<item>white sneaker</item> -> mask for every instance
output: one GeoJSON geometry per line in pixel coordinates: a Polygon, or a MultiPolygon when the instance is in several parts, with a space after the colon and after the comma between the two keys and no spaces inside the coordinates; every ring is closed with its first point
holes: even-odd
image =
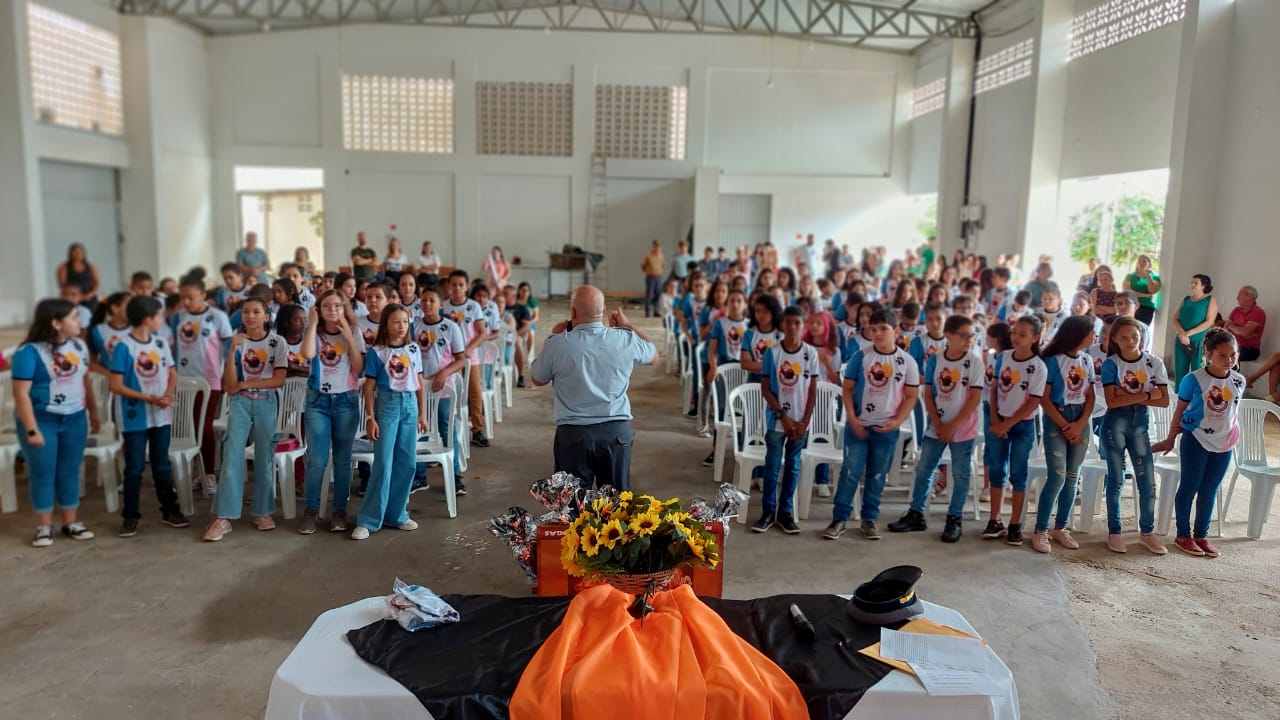
{"type": "Polygon", "coordinates": [[[819,498],[828,498],[832,497],[832,490],[830,484],[820,484],[816,486],[816,493],[819,498]]]}
{"type": "Polygon", "coordinates": [[[370,535],[369,529],[363,526],[356,526],[351,533],[351,539],[358,541],[367,539],[370,535]]]}
{"type": "Polygon", "coordinates": [[[1046,554],[1051,552],[1051,548],[1049,536],[1048,532],[1038,532],[1033,534],[1032,547],[1035,551],[1046,554]]]}
{"type": "Polygon", "coordinates": [[[399,530],[406,531],[411,531],[415,530],[420,526],[417,522],[411,519],[409,519],[402,523],[397,526],[399,530]]]}

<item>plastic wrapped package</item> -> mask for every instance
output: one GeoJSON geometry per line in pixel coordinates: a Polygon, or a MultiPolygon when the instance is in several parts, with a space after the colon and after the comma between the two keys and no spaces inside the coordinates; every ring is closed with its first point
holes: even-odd
{"type": "Polygon", "coordinates": [[[393,584],[393,594],[386,598],[391,618],[407,631],[414,632],[426,628],[433,628],[444,624],[459,622],[461,617],[457,611],[428,588],[418,585],[408,585],[397,577],[393,584]]]}

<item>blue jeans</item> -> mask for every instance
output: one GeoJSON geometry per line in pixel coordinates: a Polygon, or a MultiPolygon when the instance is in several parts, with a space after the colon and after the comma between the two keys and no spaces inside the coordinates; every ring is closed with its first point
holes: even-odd
{"type": "Polygon", "coordinates": [[[167,425],[143,430],[122,433],[122,444],[124,459],[124,484],[122,517],[127,518],[141,518],[139,509],[143,469],[146,463],[149,449],[152,477],[162,514],[167,515],[177,513],[179,509],[173,478],[169,454],[171,427],[167,425]]]}
{"type": "Polygon", "coordinates": [[[352,449],[359,418],[359,402],[356,391],[330,394],[308,389],[304,417],[307,451],[304,493],[306,509],[318,512],[325,468],[332,454],[333,478],[333,511],[345,511],[348,503],[352,473],[352,449]]]}
{"type": "Polygon", "coordinates": [[[861,513],[862,521],[872,521],[878,518],[880,498],[893,457],[899,436],[897,429],[887,433],[880,433],[869,427],[867,439],[859,439],[846,427],[844,440],[845,444],[841,471],[834,499],[833,521],[847,521],[852,515],[852,502],[860,482],[865,481],[861,513]]]}
{"type": "Polygon", "coordinates": [[[806,445],[808,433],[797,439],[787,439],[782,431],[769,431],[766,435],[766,452],[762,508],[765,515],[780,510],[782,514],[789,515],[793,514],[793,501],[798,481],[801,451],[806,445]]]}
{"type": "Polygon", "coordinates": [[[380,530],[384,524],[398,525],[408,520],[407,504],[415,472],[418,410],[416,393],[388,391],[378,388],[373,416],[378,423],[379,437],[375,442],[373,466],[368,487],[357,521],[359,525],[373,531],[380,530]]]}
{"type": "MultiPolygon", "coordinates": [[[[1046,532],[1049,528],[1049,523],[1056,507],[1055,529],[1065,529],[1069,523],[1078,487],[1078,472],[1085,459],[1088,447],[1088,428],[1084,431],[1078,444],[1070,444],[1060,428],[1045,414],[1044,419],[1044,444],[1046,459],[1046,480],[1038,500],[1035,527],[1035,532],[1046,532]]],[[[1084,406],[1080,405],[1059,406],[1059,411],[1068,422],[1075,422],[1082,415],[1084,406]]]]}
{"type": "Polygon", "coordinates": [[[1192,434],[1184,432],[1180,441],[1181,477],[1175,497],[1175,511],[1177,536],[1204,538],[1208,536],[1215,500],[1232,457],[1232,451],[1218,453],[1204,448],[1192,434]],[[1195,507],[1194,529],[1191,524],[1193,503],[1195,507]]]}
{"type": "Polygon", "coordinates": [[[1144,535],[1154,532],[1156,499],[1153,474],[1154,460],[1149,437],[1148,420],[1149,412],[1146,405],[1135,405],[1127,407],[1109,410],[1102,419],[1102,451],[1107,463],[1108,472],[1105,488],[1107,512],[1108,532],[1115,535],[1121,532],[1120,512],[1121,492],[1125,478],[1124,465],[1126,449],[1133,465],[1139,501],[1139,528],[1144,535]]]}
{"type": "Polygon", "coordinates": [[[914,478],[910,508],[924,514],[929,493],[932,484],[931,480],[945,449],[950,448],[953,479],[953,488],[947,515],[962,516],[971,481],[971,464],[975,440],[944,443],[936,438],[924,435],[921,442],[921,452],[914,478]]]}
{"type": "Polygon", "coordinates": [[[44,445],[38,448],[30,445],[21,421],[16,419],[18,438],[28,470],[31,499],[34,513],[51,513],[54,508],[55,496],[59,507],[66,510],[77,509],[80,500],[79,489],[80,475],[88,433],[87,413],[82,411],[68,415],[59,415],[36,410],[35,415],[36,426],[44,440],[44,445]]]}
{"type": "Polygon", "coordinates": [[[1014,492],[1025,492],[1028,479],[1028,461],[1035,439],[1035,419],[1028,419],[1018,423],[1010,428],[1007,437],[1001,438],[989,432],[986,439],[986,455],[990,486],[999,489],[1004,487],[1007,476],[1014,492]]]}
{"type": "Polygon", "coordinates": [[[254,445],[254,485],[250,513],[254,517],[270,516],[275,510],[275,498],[273,480],[275,439],[278,404],[274,393],[265,397],[250,397],[237,393],[229,398],[228,424],[222,450],[221,476],[213,505],[213,511],[216,517],[230,520],[239,519],[242,513],[245,476],[245,450],[251,433],[254,445]]]}

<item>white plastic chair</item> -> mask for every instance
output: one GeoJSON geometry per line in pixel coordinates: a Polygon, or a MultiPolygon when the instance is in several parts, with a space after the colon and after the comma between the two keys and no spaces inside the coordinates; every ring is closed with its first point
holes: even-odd
{"type": "Polygon", "coordinates": [[[193,480],[197,478],[203,479],[207,471],[204,466],[201,450],[204,423],[196,418],[204,419],[210,396],[210,389],[206,381],[200,378],[180,377],[178,381],[172,420],[169,456],[173,471],[173,480],[181,512],[186,515],[194,514],[194,493],[192,487],[193,480]]]}
{"type": "Polygon", "coordinates": [[[482,363],[478,366],[482,379],[487,375],[492,380],[487,388],[483,382],[481,394],[486,436],[492,439],[494,435],[494,428],[495,422],[501,422],[501,405],[497,387],[499,382],[501,349],[497,341],[485,341],[479,346],[478,351],[482,363]]]}
{"type": "MultiPolygon", "coordinates": [[[[98,481],[104,492],[107,512],[112,513],[118,512],[120,507],[119,464],[122,448],[122,442],[115,419],[118,416],[116,398],[110,393],[108,377],[95,372],[90,374],[92,388],[99,412],[100,424],[100,432],[90,436],[91,446],[85,447],[84,458],[95,460],[98,481]]],[[[85,496],[85,476],[86,466],[82,465],[81,484],[81,496],[85,496]]]]}
{"type": "MultiPolygon", "coordinates": [[[[1086,452],[1086,458],[1079,471],[1079,510],[1075,526],[1081,533],[1091,533],[1095,517],[1101,508],[1108,469],[1105,459],[1101,457],[1096,437],[1089,428],[1087,435],[1089,446],[1086,452]]],[[[1140,516],[1140,497],[1136,483],[1128,483],[1133,498],[1135,518],[1140,516]]]]}
{"type": "Polygon", "coordinates": [[[693,356],[693,346],[687,335],[681,334],[678,340],[679,354],[679,369],[681,381],[681,391],[679,401],[679,408],[682,416],[686,413],[694,385],[696,381],[693,376],[696,372],[695,366],[696,362],[693,356]]]}
{"type": "MultiPolygon", "coordinates": [[[[12,382],[11,371],[0,372],[0,427],[7,428],[0,431],[0,512],[11,513],[17,511],[16,470],[16,458],[21,449],[13,422],[12,382]]],[[[4,357],[11,358],[12,352],[7,352],[4,357]]]]}
{"type": "MultiPolygon", "coordinates": [[[[1158,481],[1156,534],[1165,536],[1169,533],[1174,507],[1174,502],[1181,475],[1181,464],[1176,447],[1170,455],[1154,454],[1153,472],[1158,481]]],[[[1149,437],[1152,442],[1159,442],[1168,436],[1173,414],[1173,407],[1149,407],[1149,437]]],[[[1219,536],[1220,534],[1221,512],[1219,512],[1219,536]]]]}
{"type": "Polygon", "coordinates": [[[666,358],[666,374],[675,374],[679,368],[677,351],[679,338],[678,323],[673,315],[664,315],[662,319],[664,331],[664,347],[663,352],[666,358]]]}
{"type": "Polygon", "coordinates": [[[1280,407],[1268,401],[1255,399],[1243,399],[1240,412],[1241,438],[1237,448],[1234,470],[1225,498],[1219,508],[1220,521],[1229,508],[1237,478],[1242,475],[1252,483],[1246,536],[1252,539],[1260,539],[1263,526],[1270,511],[1275,489],[1280,482],[1280,464],[1271,463],[1265,447],[1265,427],[1268,416],[1273,416],[1280,422],[1280,407]]]}
{"type": "Polygon", "coordinates": [[[694,386],[697,396],[697,423],[699,428],[710,425],[714,419],[707,417],[711,410],[709,401],[706,395],[706,387],[705,376],[702,371],[702,364],[700,359],[704,357],[706,350],[706,341],[699,341],[695,346],[691,369],[694,377],[694,386]]]}
{"type": "Polygon", "coordinates": [[[807,444],[800,454],[801,460],[795,505],[798,518],[808,519],[817,467],[822,464],[829,464],[832,478],[838,478],[843,458],[843,427],[837,420],[842,401],[842,387],[825,381],[819,381],[814,409],[809,423],[807,444]]]}
{"type": "Polygon", "coordinates": [[[441,399],[452,399],[456,395],[446,383],[439,393],[427,393],[427,417],[431,431],[426,438],[418,441],[416,450],[418,463],[440,463],[443,472],[446,507],[450,518],[455,518],[457,514],[454,467],[455,450],[454,445],[454,431],[455,413],[450,413],[442,436],[437,427],[438,405],[441,399]]]}
{"type": "MultiPolygon", "coordinates": [[[[746,383],[748,373],[737,363],[727,363],[717,367],[717,379],[723,383],[712,383],[711,392],[713,418],[721,418],[721,407],[727,403],[728,396],[734,389],[746,383]],[[718,384],[724,384],[725,398],[720,398],[718,384]]],[[[730,422],[730,414],[725,412],[723,418],[715,421],[715,435],[713,471],[713,481],[718,485],[722,482],[725,454],[733,452],[736,430],[730,422]]]]}
{"type": "MultiPolygon", "coordinates": [[[[303,377],[286,378],[284,386],[278,390],[279,405],[277,413],[276,434],[277,442],[288,440],[291,436],[299,442],[296,448],[289,450],[281,450],[278,445],[273,450],[274,477],[279,497],[282,514],[285,519],[293,519],[296,515],[295,462],[306,455],[307,449],[303,433],[303,421],[308,379],[303,377]]],[[[245,458],[252,458],[252,449],[247,449],[245,458]]]]}
{"type": "Polygon", "coordinates": [[[740,430],[740,435],[735,431],[735,467],[734,484],[745,496],[737,517],[739,524],[746,524],[750,499],[751,475],[754,468],[764,466],[766,457],[765,428],[766,406],[760,386],[756,384],[743,384],[729,393],[729,406],[730,424],[740,430]]]}
{"type": "Polygon", "coordinates": [[[460,433],[461,437],[456,450],[458,454],[460,470],[464,472],[468,470],[471,453],[471,436],[469,420],[469,380],[471,373],[475,371],[478,366],[474,367],[468,363],[464,363],[462,370],[459,374],[456,399],[453,409],[456,424],[467,430],[460,433]]]}
{"type": "MultiPolygon", "coordinates": [[[[215,417],[211,422],[210,426],[214,433],[216,443],[215,448],[223,448],[223,442],[227,433],[229,418],[229,394],[221,391],[215,417]]],[[[214,453],[215,465],[219,465],[222,461],[220,450],[214,453]]],[[[208,471],[217,474],[221,469],[216,466],[208,471]]]]}
{"type": "MultiPolygon", "coordinates": [[[[500,330],[500,344],[502,351],[498,358],[500,370],[495,376],[495,389],[500,388],[507,408],[513,407],[513,389],[515,384],[514,349],[516,341],[515,328],[509,325],[503,324],[500,330]],[[507,357],[507,349],[511,349],[511,358],[507,357]]],[[[500,413],[497,420],[502,421],[500,413]]]]}

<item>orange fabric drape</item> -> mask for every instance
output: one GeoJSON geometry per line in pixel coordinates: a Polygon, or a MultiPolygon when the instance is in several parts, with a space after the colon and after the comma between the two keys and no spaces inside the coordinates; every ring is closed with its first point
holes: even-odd
{"type": "Polygon", "coordinates": [[[604,584],[584,591],[573,599],[559,628],[549,637],[526,668],[510,701],[511,720],[582,720],[607,717],[611,720],[783,720],[801,720],[809,716],[799,688],[776,664],[736,635],[715,612],[701,602],[687,585],[657,594],[643,623],[627,613],[633,598],[604,584]]]}

